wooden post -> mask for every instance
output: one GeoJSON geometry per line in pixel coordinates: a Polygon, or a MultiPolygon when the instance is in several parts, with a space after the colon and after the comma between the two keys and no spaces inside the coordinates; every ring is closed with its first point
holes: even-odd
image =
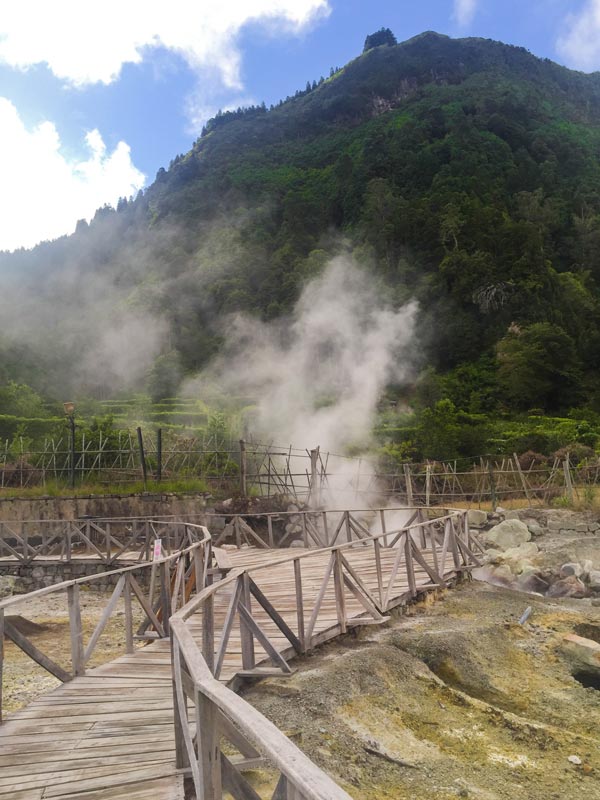
{"type": "Polygon", "coordinates": [[[196,695],[196,715],[197,747],[202,787],[202,800],[221,800],[222,796],[218,709],[211,700],[198,691],[196,695]]]}
{"type": "Polygon", "coordinates": [[[565,485],[566,495],[570,503],[573,501],[573,487],[569,461],[569,456],[567,455],[563,462],[563,468],[565,479],[565,485]]]}
{"type": "Polygon", "coordinates": [[[74,677],[85,674],[84,659],[83,636],[79,595],[79,584],[73,584],[67,588],[68,604],[70,628],[71,652],[72,658],[72,673],[74,677]]]}
{"type": "Polygon", "coordinates": [[[159,565],[160,575],[160,597],[162,613],[162,617],[161,621],[165,636],[169,636],[169,617],[171,616],[170,587],[169,562],[164,561],[159,565]]]}
{"type": "Polygon", "coordinates": [[[426,466],[426,476],[425,499],[425,503],[426,507],[430,507],[431,483],[431,465],[428,463],[426,466]]]}
{"type": "Polygon", "coordinates": [[[144,492],[147,488],[147,466],[145,458],[143,439],[143,436],[141,427],[137,427],[137,433],[140,456],[140,460],[142,469],[144,492]]]}
{"type": "Polygon", "coordinates": [[[334,582],[336,605],[337,618],[341,629],[341,633],[346,633],[347,627],[346,612],[346,608],[344,590],[343,569],[340,549],[334,550],[334,582]]]}
{"type": "Polygon", "coordinates": [[[310,458],[311,470],[310,485],[309,504],[317,508],[320,504],[320,491],[318,485],[318,469],[319,447],[310,451],[310,458]]]}
{"type": "Polygon", "coordinates": [[[240,454],[240,491],[241,497],[246,498],[247,496],[247,464],[246,443],[244,439],[239,440],[240,454]]]}
{"type": "Polygon", "coordinates": [[[156,480],[160,483],[162,479],[162,428],[159,427],[157,430],[157,465],[156,480]]]}
{"type": "Polygon", "coordinates": [[[488,463],[488,467],[490,484],[490,499],[492,511],[495,512],[497,507],[496,491],[494,474],[493,467],[491,459],[488,463]]]}
{"type": "Polygon", "coordinates": [[[520,463],[516,453],[513,453],[514,462],[519,475],[522,486],[527,499],[531,506],[531,499],[525,478],[521,469],[520,463]]]}
{"type": "Polygon", "coordinates": [[[214,595],[210,594],[205,598],[202,608],[202,651],[204,659],[210,671],[214,674],[215,668],[214,655],[215,657],[214,636],[214,595]]]}
{"type": "MultiPolygon", "coordinates": [[[[240,614],[240,629],[242,657],[242,665],[244,670],[252,670],[256,666],[253,633],[244,621],[240,614]]],[[[239,579],[242,583],[241,602],[251,615],[251,598],[248,573],[244,572],[239,579]]]]}
{"type": "Polygon", "coordinates": [[[3,670],[4,648],[4,609],[0,609],[0,726],[2,723],[3,691],[2,689],[3,685],[3,670]]]}
{"type": "Polygon", "coordinates": [[[297,557],[293,562],[294,571],[295,591],[296,606],[298,630],[298,638],[301,644],[302,652],[306,652],[306,641],[304,616],[303,593],[302,587],[301,566],[300,561],[297,557]]]}
{"type": "Polygon", "coordinates": [[[409,464],[404,464],[403,467],[405,478],[406,485],[407,505],[410,507],[414,507],[413,489],[410,468],[409,464]]]}
{"type": "Polygon", "coordinates": [[[132,600],[131,596],[130,577],[130,573],[124,573],[125,581],[123,589],[124,611],[124,617],[126,644],[126,653],[129,654],[134,653],[133,628],[132,600]]]}

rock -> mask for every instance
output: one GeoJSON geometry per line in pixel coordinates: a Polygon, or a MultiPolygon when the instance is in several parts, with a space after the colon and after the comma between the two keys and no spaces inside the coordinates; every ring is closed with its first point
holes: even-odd
{"type": "Polygon", "coordinates": [[[577,576],[570,576],[559,580],[552,584],[547,592],[547,596],[556,598],[565,597],[582,598],[586,596],[587,590],[585,585],[577,576]]]}
{"type": "Polygon", "coordinates": [[[589,587],[592,592],[600,593],[600,570],[591,569],[587,576],[589,587]]]}
{"type": "Polygon", "coordinates": [[[475,528],[480,528],[487,524],[488,518],[487,512],[476,509],[470,509],[467,513],[467,517],[469,525],[475,528]]]}
{"type": "Polygon", "coordinates": [[[576,562],[570,562],[562,565],[560,569],[560,574],[561,578],[565,578],[571,576],[579,577],[582,576],[584,571],[582,565],[576,562]]]}
{"type": "Polygon", "coordinates": [[[530,593],[543,594],[547,592],[549,585],[540,575],[535,572],[529,572],[519,575],[517,582],[518,588],[522,591],[530,593]]]}
{"type": "Polygon", "coordinates": [[[515,547],[511,547],[503,552],[503,557],[505,561],[513,561],[515,562],[524,559],[534,558],[539,552],[538,546],[533,542],[525,542],[515,547]]]}
{"type": "Polygon", "coordinates": [[[504,521],[495,526],[485,534],[485,541],[502,550],[517,547],[522,544],[531,540],[531,533],[525,524],[518,519],[504,521]]]}
{"type": "Polygon", "coordinates": [[[533,538],[537,538],[541,537],[544,533],[544,529],[542,527],[537,521],[533,520],[525,520],[525,523],[533,538]]]}
{"type": "Polygon", "coordinates": [[[15,586],[17,582],[17,576],[0,576],[0,599],[3,598],[12,596],[15,591],[15,586]]]}
{"type": "Polygon", "coordinates": [[[582,760],[576,755],[570,755],[567,760],[571,763],[575,765],[580,765],[582,764],[582,760]]]}
{"type": "Polygon", "coordinates": [[[509,566],[504,564],[494,568],[491,572],[491,574],[496,581],[503,583],[510,583],[514,580],[514,576],[509,566]]]}
{"type": "Polygon", "coordinates": [[[561,649],[573,660],[579,663],[598,670],[600,675],[600,644],[592,640],[573,634],[568,634],[563,637],[561,644],[561,649]]]}
{"type": "Polygon", "coordinates": [[[594,570],[593,560],[587,559],[582,562],[583,574],[584,579],[589,578],[590,573],[594,570]]]}
{"type": "Polygon", "coordinates": [[[503,558],[503,551],[492,548],[488,548],[485,553],[484,560],[485,563],[498,564],[502,562],[503,558]]]}
{"type": "Polygon", "coordinates": [[[600,598],[596,598],[591,600],[591,605],[595,607],[600,607],[600,598]]]}

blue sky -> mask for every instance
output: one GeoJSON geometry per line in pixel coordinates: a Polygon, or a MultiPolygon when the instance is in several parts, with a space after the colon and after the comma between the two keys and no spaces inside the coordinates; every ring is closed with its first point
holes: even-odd
{"type": "Polygon", "coordinates": [[[258,102],[273,103],[359,54],[366,35],[386,25],[402,40],[429,29],[455,36],[482,36],[524,46],[536,54],[585,71],[600,68],[600,0],[349,0],[151,0],[105,0],[102,5],[83,0],[4,0],[0,17],[0,215],[0,249],[10,249],[71,232],[78,218],[89,218],[97,207],[136,192],[178,153],[188,151],[206,119],[218,109],[258,102]]]}

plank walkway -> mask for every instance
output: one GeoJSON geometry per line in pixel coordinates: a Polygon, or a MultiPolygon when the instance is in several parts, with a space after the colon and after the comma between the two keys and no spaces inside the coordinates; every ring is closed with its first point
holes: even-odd
{"type": "MultiPolygon", "coordinates": [[[[60,798],[71,800],[183,800],[182,777],[176,772],[170,642],[163,638],[72,680],[13,714],[0,727],[0,799],[29,800],[60,798]]],[[[293,629],[296,625],[297,615],[294,587],[294,570],[292,561],[268,568],[263,566],[291,552],[245,548],[229,553],[234,567],[252,568],[251,577],[293,629]]],[[[303,561],[303,605],[308,619],[316,602],[330,555],[320,550],[303,561]]],[[[370,592],[378,593],[372,543],[346,551],[346,558],[370,592]]],[[[335,635],[338,621],[333,580],[326,590],[315,628],[322,641],[335,635]]],[[[231,686],[242,667],[241,632],[237,624],[231,634],[220,679],[231,686]]],[[[289,642],[261,607],[254,603],[253,615],[273,644],[282,652],[289,650],[289,642]]],[[[231,592],[223,590],[215,595],[215,627],[223,626],[231,592]]],[[[366,609],[352,596],[346,598],[346,613],[351,625],[360,623],[366,609]]],[[[399,604],[406,598],[409,589],[404,566],[396,575],[393,594],[399,604]]],[[[202,642],[202,615],[196,613],[187,624],[196,642],[202,642]]],[[[434,588],[426,571],[415,564],[417,588],[434,588]]],[[[381,549],[382,564],[389,570],[396,554],[394,549],[381,549]]],[[[267,655],[256,641],[257,662],[267,655]]],[[[432,554],[423,550],[424,558],[432,565],[432,554]]],[[[452,568],[445,577],[455,575],[452,568]]]]}

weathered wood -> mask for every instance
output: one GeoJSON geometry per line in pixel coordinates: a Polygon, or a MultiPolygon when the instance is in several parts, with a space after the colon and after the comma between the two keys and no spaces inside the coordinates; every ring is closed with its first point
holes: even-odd
{"type": "Polygon", "coordinates": [[[130,578],[130,574],[125,574],[125,581],[123,590],[124,610],[125,639],[126,651],[129,655],[134,652],[133,625],[133,615],[130,578]]]}
{"type": "MultiPolygon", "coordinates": [[[[238,606],[240,617],[246,627],[260,643],[274,664],[279,666],[283,672],[290,673],[291,671],[287,663],[256,621],[250,612],[241,601],[238,606]]],[[[242,666],[245,671],[254,669],[255,665],[254,651],[252,654],[252,659],[253,663],[249,666],[244,665],[244,652],[242,648],[242,666]]]]}
{"type": "Polygon", "coordinates": [[[198,690],[195,704],[197,749],[200,778],[200,786],[197,796],[203,800],[222,800],[222,776],[218,709],[209,697],[202,692],[198,690]]]}
{"type": "Polygon", "coordinates": [[[63,683],[70,681],[73,677],[69,673],[42,652],[31,642],[24,635],[20,633],[16,627],[5,618],[4,621],[4,631],[6,636],[18,647],[37,663],[63,683]]]}
{"type": "Polygon", "coordinates": [[[147,617],[149,621],[153,626],[160,637],[165,637],[165,632],[163,626],[146,598],[142,590],[134,576],[130,572],[129,579],[131,588],[147,617]]]}
{"type": "Polygon", "coordinates": [[[90,638],[83,654],[83,665],[87,664],[100,637],[108,621],[113,614],[116,608],[125,584],[125,577],[123,574],[118,581],[98,623],[90,638]]]}
{"type": "Polygon", "coordinates": [[[248,572],[244,572],[240,579],[241,587],[240,602],[238,606],[240,625],[240,631],[242,654],[242,665],[245,670],[252,670],[256,664],[252,626],[248,624],[248,615],[252,620],[251,611],[251,596],[248,572]],[[242,606],[247,611],[247,615],[242,613],[242,606]]]}
{"type": "Polygon", "coordinates": [[[80,591],[78,583],[67,588],[68,605],[70,629],[70,638],[73,676],[77,676],[84,673],[86,660],[84,656],[83,643],[83,633],[80,602],[80,591]]]}
{"type": "Polygon", "coordinates": [[[302,646],[300,640],[293,632],[282,617],[252,579],[250,577],[249,582],[250,591],[262,607],[292,645],[298,653],[302,653],[302,646]]]}
{"type": "Polygon", "coordinates": [[[4,647],[5,625],[5,614],[4,609],[0,608],[0,725],[2,724],[3,718],[3,679],[4,657],[4,647]]]}
{"type": "Polygon", "coordinates": [[[220,755],[222,774],[222,781],[223,789],[229,793],[235,800],[262,800],[260,796],[237,770],[222,752],[220,755]]]}

